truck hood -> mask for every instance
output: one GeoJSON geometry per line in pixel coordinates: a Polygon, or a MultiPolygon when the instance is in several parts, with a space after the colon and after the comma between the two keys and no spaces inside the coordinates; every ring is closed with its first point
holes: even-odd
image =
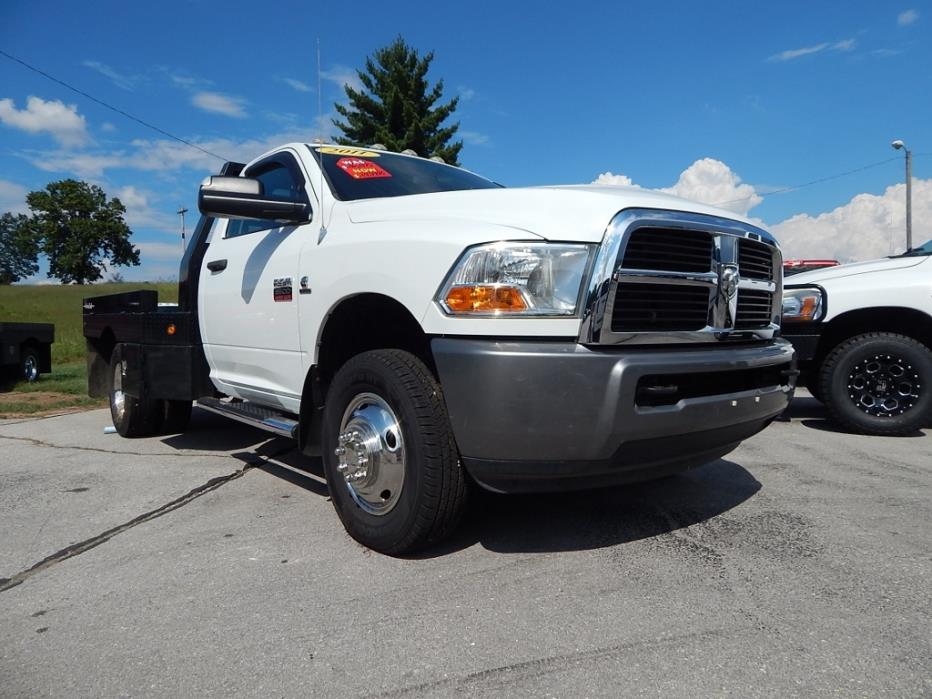
{"type": "Polygon", "coordinates": [[[444,220],[470,221],[515,229],[517,235],[533,235],[549,240],[591,242],[600,242],[611,219],[621,210],[631,208],[661,209],[704,214],[735,220],[752,225],[748,220],[729,211],[656,192],[630,187],[603,185],[566,185],[542,187],[487,189],[435,193],[345,202],[350,221],[358,223],[437,220],[441,225],[444,220]]]}
{"type": "Polygon", "coordinates": [[[928,260],[929,256],[913,256],[906,257],[885,258],[881,259],[847,264],[802,273],[788,277],[784,280],[786,285],[811,284],[820,284],[831,280],[858,275],[889,271],[908,268],[922,264],[928,260]]]}

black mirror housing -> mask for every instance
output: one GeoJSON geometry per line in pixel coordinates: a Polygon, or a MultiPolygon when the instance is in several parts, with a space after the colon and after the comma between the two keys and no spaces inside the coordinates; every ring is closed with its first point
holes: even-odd
{"type": "Polygon", "coordinates": [[[216,218],[241,219],[262,219],[294,224],[305,223],[311,220],[311,210],[307,202],[266,198],[262,182],[257,179],[245,177],[211,176],[206,179],[199,188],[198,207],[203,215],[216,218]]]}

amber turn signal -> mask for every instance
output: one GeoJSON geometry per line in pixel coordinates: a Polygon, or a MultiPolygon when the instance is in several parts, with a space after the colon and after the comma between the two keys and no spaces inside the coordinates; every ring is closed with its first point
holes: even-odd
{"type": "Polygon", "coordinates": [[[801,309],[800,307],[799,318],[807,320],[812,320],[818,311],[817,304],[817,298],[812,296],[802,297],[801,309]]]}
{"type": "Polygon", "coordinates": [[[169,336],[173,336],[176,332],[176,328],[175,324],[171,323],[173,324],[168,324],[166,328],[166,332],[169,336]]]}
{"type": "Polygon", "coordinates": [[[489,285],[465,285],[451,288],[445,299],[445,304],[452,313],[481,313],[519,311],[527,310],[527,304],[521,292],[516,287],[489,285]]]}

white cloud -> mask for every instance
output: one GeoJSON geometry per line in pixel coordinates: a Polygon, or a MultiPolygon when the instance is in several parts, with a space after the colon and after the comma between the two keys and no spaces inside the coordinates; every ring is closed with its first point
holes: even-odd
{"type": "Polygon", "coordinates": [[[227,116],[237,118],[242,118],[246,116],[244,108],[246,102],[244,98],[230,96],[215,92],[202,91],[195,93],[192,97],[192,104],[200,109],[208,112],[221,114],[227,116]]]}
{"type": "Polygon", "coordinates": [[[332,69],[321,71],[321,77],[326,80],[335,83],[341,87],[348,86],[357,91],[361,91],[364,89],[362,84],[355,69],[340,65],[336,65],[332,69]]]}
{"type": "Polygon", "coordinates": [[[118,128],[110,122],[102,123],[100,128],[102,132],[109,133],[115,132],[118,128]]]}
{"type": "Polygon", "coordinates": [[[16,183],[5,180],[0,180],[0,214],[7,212],[15,213],[28,213],[28,208],[25,202],[25,198],[28,192],[26,188],[16,183]]]}
{"type": "MultiPolygon", "coordinates": [[[[763,200],[752,185],[747,184],[723,162],[710,158],[705,158],[696,161],[680,174],[677,182],[672,187],[660,188],[656,190],[686,199],[716,206],[746,216],[750,210],[763,200]]],[[[599,175],[591,184],[620,185],[641,188],[625,175],[606,172],[599,175]]]]}
{"type": "Polygon", "coordinates": [[[155,208],[151,202],[158,200],[158,195],[150,191],[140,189],[132,185],[127,185],[116,190],[112,195],[120,199],[127,210],[125,218],[130,228],[154,228],[166,232],[173,232],[176,227],[180,227],[177,215],[155,208]]]}
{"type": "Polygon", "coordinates": [[[763,199],[756,192],[753,186],[742,182],[740,177],[723,162],[710,158],[705,158],[696,161],[681,174],[676,184],[671,187],[659,190],[679,197],[703,203],[711,204],[742,215],[747,215],[748,211],[758,205],[763,199]]]}
{"type": "Polygon", "coordinates": [[[191,89],[198,85],[212,84],[210,82],[202,79],[186,75],[170,73],[169,76],[170,81],[177,87],[187,89],[191,89]]]}
{"type": "Polygon", "coordinates": [[[875,49],[870,52],[871,54],[882,58],[886,58],[903,54],[905,52],[901,49],[879,48],[880,49],[875,49]]]}
{"type": "Polygon", "coordinates": [[[486,145],[490,140],[488,135],[479,132],[466,130],[461,130],[456,133],[461,137],[464,142],[471,145],[486,145]]]}
{"type": "MultiPolygon", "coordinates": [[[[62,150],[26,154],[27,159],[35,166],[45,171],[75,175],[87,179],[101,179],[108,170],[127,169],[158,173],[167,176],[179,170],[189,169],[204,173],[216,173],[223,161],[182,143],[166,139],[150,140],[139,139],[131,142],[131,149],[108,152],[92,152],[72,153],[62,150]]],[[[334,128],[330,120],[334,113],[328,113],[305,125],[287,125],[281,130],[262,137],[238,141],[230,139],[192,140],[197,146],[230,160],[246,162],[282,144],[292,142],[313,142],[318,135],[325,141],[331,141],[334,128]]]]}
{"type": "Polygon", "coordinates": [[[21,110],[17,109],[13,100],[8,98],[0,100],[0,121],[6,125],[31,133],[49,132],[62,146],[69,147],[84,145],[89,140],[84,116],[78,114],[76,105],[67,105],[57,100],[47,101],[35,96],[27,97],[26,109],[21,110]]]}
{"type": "Polygon", "coordinates": [[[910,9],[898,14],[897,21],[899,26],[906,26],[911,24],[918,20],[919,14],[916,10],[910,9]]]}
{"type": "Polygon", "coordinates": [[[812,46],[796,49],[786,50],[770,56],[767,60],[770,62],[784,62],[796,59],[804,56],[818,53],[828,50],[846,52],[854,49],[857,45],[857,40],[853,38],[849,38],[833,42],[824,42],[812,46]]]}
{"type": "MultiPolygon", "coordinates": [[[[855,196],[847,203],[829,212],[816,215],[798,214],[778,223],[769,225],[762,221],[756,221],[772,232],[780,242],[785,258],[828,258],[846,262],[876,258],[902,251],[905,247],[905,184],[889,186],[881,195],[861,193],[855,196]]],[[[757,188],[741,182],[740,178],[723,162],[707,158],[695,162],[682,173],[674,186],[658,190],[692,200],[719,206],[746,216],[763,199],[757,188]]],[[[913,244],[918,246],[932,237],[932,180],[913,179],[913,244]]],[[[592,183],[637,186],[628,176],[606,172],[599,175],[592,183]]]]}
{"type": "Polygon", "coordinates": [[[477,93],[475,89],[462,85],[458,86],[458,92],[460,97],[463,101],[467,101],[471,100],[476,97],[477,93]]]}
{"type": "Polygon", "coordinates": [[[828,47],[828,43],[821,43],[816,45],[799,49],[785,50],[769,57],[767,61],[776,62],[789,61],[804,56],[820,52],[828,47]]]}
{"type": "Polygon", "coordinates": [[[116,192],[116,195],[127,208],[134,207],[146,207],[148,204],[148,198],[146,193],[137,189],[135,186],[125,186],[116,192]]]}
{"type": "MultiPolygon", "coordinates": [[[[843,262],[876,258],[902,251],[905,247],[905,183],[888,187],[882,195],[858,194],[846,204],[826,213],[813,216],[806,214],[796,215],[769,228],[780,240],[785,257],[806,258],[833,258],[843,262]]],[[[912,195],[913,217],[913,245],[919,245],[932,237],[932,180],[914,179],[912,195]]]]}
{"type": "Polygon", "coordinates": [[[850,51],[857,47],[857,41],[853,38],[843,40],[839,41],[832,45],[832,50],[841,51],[850,51]]]}
{"type": "Polygon", "coordinates": [[[135,245],[140,251],[141,255],[141,263],[144,264],[151,260],[155,260],[166,261],[167,260],[180,262],[183,252],[179,232],[179,239],[177,243],[150,242],[136,242],[135,245]]]}
{"type": "Polygon", "coordinates": [[[124,167],[125,157],[122,152],[110,153],[73,153],[66,151],[53,151],[27,156],[30,162],[36,167],[47,172],[65,173],[76,176],[82,179],[96,179],[102,177],[105,170],[118,167],[124,167]]]}
{"type": "Polygon", "coordinates": [[[639,186],[634,184],[630,177],[620,174],[614,174],[609,171],[600,174],[591,184],[626,186],[640,188],[639,186]]]}
{"type": "Polygon", "coordinates": [[[285,83],[298,92],[313,92],[314,88],[310,85],[302,81],[292,78],[280,78],[285,83]]]}
{"type": "Polygon", "coordinates": [[[138,76],[129,76],[118,72],[106,64],[97,61],[89,60],[84,60],[82,65],[95,71],[106,77],[117,86],[125,90],[132,90],[139,79],[138,76]]]}

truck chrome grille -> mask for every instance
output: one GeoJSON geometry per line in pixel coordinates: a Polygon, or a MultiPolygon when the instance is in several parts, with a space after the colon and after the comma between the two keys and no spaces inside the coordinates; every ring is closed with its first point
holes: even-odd
{"type": "Polygon", "coordinates": [[[778,298],[782,292],[782,257],[775,243],[766,232],[738,221],[697,214],[646,209],[621,211],[612,222],[595,265],[580,336],[583,343],[606,344],[660,344],[772,339],[778,330],[778,298]]]}
{"type": "Polygon", "coordinates": [[[738,289],[737,310],[735,328],[742,329],[759,328],[766,327],[770,324],[772,315],[772,296],[771,292],[748,289],[738,289]]]}
{"type": "Polygon", "coordinates": [[[641,332],[655,330],[700,330],[708,325],[710,295],[707,287],[702,286],[620,283],[617,288],[611,321],[612,332],[641,332]]]}
{"type": "Polygon", "coordinates": [[[661,270],[688,272],[704,272],[710,270],[713,253],[713,238],[709,233],[701,231],[675,230],[656,228],[642,228],[633,232],[626,246],[622,267],[634,269],[661,270]]]}
{"type": "Polygon", "coordinates": [[[738,265],[741,276],[747,278],[765,280],[769,281],[773,279],[773,252],[771,247],[753,240],[743,239],[738,241],[738,265]]]}

